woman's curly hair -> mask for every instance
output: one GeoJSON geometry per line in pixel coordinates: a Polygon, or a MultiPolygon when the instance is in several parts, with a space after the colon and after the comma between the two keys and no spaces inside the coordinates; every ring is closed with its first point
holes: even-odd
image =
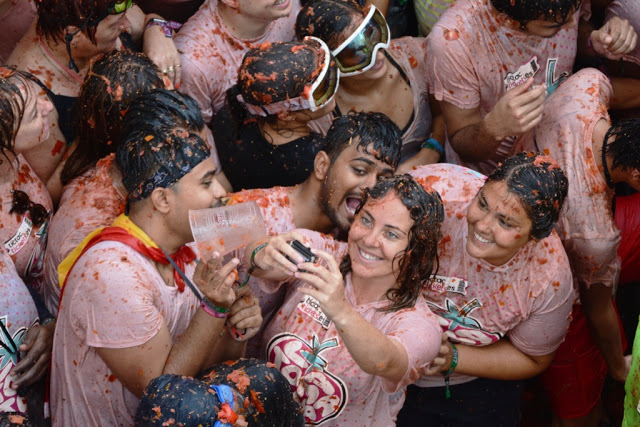
{"type": "MultiPolygon", "coordinates": [[[[372,188],[366,190],[363,200],[356,211],[356,216],[366,204],[369,199],[378,200],[384,198],[391,190],[397,195],[409,212],[411,218],[414,222],[408,234],[408,246],[395,256],[399,261],[399,268],[396,281],[397,286],[387,291],[387,298],[392,302],[380,311],[396,311],[414,306],[417,299],[420,294],[423,283],[436,273],[438,268],[438,255],[437,251],[438,243],[442,237],[441,226],[444,219],[444,210],[442,201],[438,192],[434,190],[428,191],[419,184],[408,174],[382,179],[372,188]]],[[[348,254],[343,260],[340,267],[343,276],[351,271],[351,260],[348,254]]]]}

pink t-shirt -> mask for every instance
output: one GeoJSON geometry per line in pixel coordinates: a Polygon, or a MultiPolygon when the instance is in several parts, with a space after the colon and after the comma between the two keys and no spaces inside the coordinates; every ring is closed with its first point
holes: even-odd
{"type": "MultiPolygon", "coordinates": [[[[565,29],[548,38],[530,35],[519,30],[519,24],[496,12],[487,0],[459,0],[443,13],[427,39],[427,78],[430,90],[437,100],[447,102],[461,109],[479,108],[482,117],[486,116],[508,89],[521,85],[533,74],[536,85],[545,83],[549,94],[571,73],[576,54],[577,42],[577,28],[565,29]]],[[[465,165],[486,174],[491,173],[498,163],[508,157],[513,139],[503,141],[496,154],[488,161],[465,165]]],[[[447,161],[456,164],[464,164],[447,143],[446,151],[447,161]]]]}
{"type": "MultiPolygon", "coordinates": [[[[443,238],[439,246],[439,269],[435,280],[423,287],[423,294],[433,312],[438,316],[443,330],[453,342],[477,346],[489,345],[507,336],[511,343],[523,353],[535,356],[545,355],[557,349],[564,339],[569,323],[574,297],[571,273],[568,260],[559,238],[555,232],[548,237],[537,242],[532,240],[522,247],[510,261],[498,267],[469,255],[466,249],[468,229],[466,214],[468,208],[477,193],[484,183],[485,177],[473,171],[460,166],[445,164],[438,164],[419,167],[410,174],[423,186],[437,190],[443,199],[445,210],[445,220],[442,227],[443,238]]],[[[422,377],[418,384],[424,387],[445,386],[441,375],[422,377]]],[[[454,373],[451,377],[451,384],[467,382],[475,378],[454,373]]]]}
{"type": "Polygon", "coordinates": [[[15,269],[13,262],[4,249],[0,248],[0,320],[9,334],[8,336],[0,329],[0,338],[3,344],[10,348],[11,352],[0,346],[0,412],[19,412],[23,413],[27,412],[26,400],[17,394],[17,390],[13,390],[10,386],[16,380],[15,376],[10,374],[11,371],[19,361],[19,356],[14,353],[14,346],[18,348],[29,328],[38,322],[38,313],[29,291],[15,269]]]}
{"type": "Polygon", "coordinates": [[[21,214],[11,213],[13,198],[12,190],[18,190],[26,193],[33,204],[41,204],[50,212],[53,208],[52,201],[45,187],[33,170],[22,155],[18,155],[17,161],[12,162],[14,179],[9,182],[0,183],[0,241],[13,260],[21,278],[39,291],[44,268],[44,252],[46,245],[49,220],[37,228],[32,225],[30,213],[21,214]]]}
{"type": "MultiPolygon", "coordinates": [[[[122,385],[97,353],[96,348],[110,348],[115,349],[139,346],[147,342],[157,334],[163,325],[167,325],[174,343],[186,329],[199,305],[198,299],[188,287],[182,293],[175,287],[167,286],[151,261],[123,243],[107,241],[99,243],[91,248],[79,259],[69,276],[60,307],[54,339],[51,378],[51,400],[52,420],[54,425],[98,426],[131,425],[139,400],[122,385]]],[[[192,277],[196,263],[191,263],[184,270],[187,277],[192,277]]]]}
{"type": "Polygon", "coordinates": [[[187,22],[174,39],[176,47],[181,54],[182,80],[181,91],[190,95],[198,102],[206,123],[211,124],[213,115],[224,105],[227,89],[236,84],[240,65],[245,54],[249,49],[265,42],[289,42],[295,38],[294,26],[296,17],[300,9],[299,0],[292,0],[292,10],[288,17],[279,19],[273,22],[263,36],[255,39],[247,40],[236,38],[224,25],[217,11],[218,0],[208,0],[187,22]]]}
{"type": "MultiPolygon", "coordinates": [[[[258,204],[266,226],[267,234],[273,236],[296,229],[291,206],[290,194],[294,187],[274,187],[269,189],[258,189],[244,190],[230,195],[229,205],[254,201],[258,204]]],[[[248,342],[246,353],[247,357],[263,358],[262,345],[264,329],[275,313],[283,303],[285,295],[285,289],[266,289],[259,285],[258,281],[252,277],[249,282],[252,292],[258,299],[262,311],[263,323],[259,332],[248,342]]]]}
{"type": "Polygon", "coordinates": [[[592,133],[597,122],[601,119],[609,120],[607,109],[613,92],[608,78],[595,69],[584,69],[568,79],[547,99],[541,123],[532,131],[526,134],[516,142],[515,151],[540,151],[551,155],[563,169],[569,181],[568,194],[563,212],[556,228],[571,262],[574,278],[579,285],[589,286],[593,282],[613,286],[620,268],[617,252],[620,241],[620,232],[615,224],[611,209],[614,192],[608,188],[599,170],[594,156],[601,153],[594,153],[592,147],[592,133]]]}
{"type": "MultiPolygon", "coordinates": [[[[390,426],[395,424],[396,417],[404,402],[406,386],[418,378],[420,370],[428,366],[437,355],[440,344],[440,331],[435,317],[420,296],[414,307],[390,313],[377,311],[389,302],[376,302],[358,305],[349,274],[345,281],[345,295],[347,300],[363,318],[387,336],[399,342],[407,352],[409,364],[404,377],[397,383],[365,373],[353,359],[334,324],[328,320],[314,299],[303,294],[299,289],[309,285],[297,280],[286,285],[287,291],[286,301],[278,313],[266,328],[265,336],[269,341],[267,348],[267,360],[275,365],[290,382],[294,395],[303,406],[307,424],[330,426],[348,426],[363,425],[390,426]]],[[[320,234],[304,230],[304,234],[310,239],[304,243],[314,248],[326,250],[340,260],[346,251],[347,243],[338,243],[320,234]]]]}
{"type": "Polygon", "coordinates": [[[45,254],[45,268],[43,292],[46,305],[49,311],[53,314],[57,313],[60,293],[60,289],[58,281],[58,266],[84,239],[91,232],[102,227],[110,226],[115,218],[124,212],[125,198],[114,186],[111,171],[115,155],[111,154],[98,162],[95,168],[73,180],[64,188],[58,209],[51,222],[48,245],[45,254]]]}
{"type": "MultiPolygon", "coordinates": [[[[606,11],[606,20],[608,20],[615,16],[628,20],[632,27],[635,29],[636,33],[640,35],[640,2],[637,0],[614,0],[608,7],[606,11]]],[[[640,44],[629,54],[623,58],[628,61],[633,62],[640,65],[640,44]]]]}
{"type": "Polygon", "coordinates": [[[17,44],[27,31],[36,15],[36,7],[33,0],[10,0],[11,4],[5,12],[0,17],[0,28],[2,28],[2,43],[0,43],[0,64],[5,64],[11,53],[17,44]]]}

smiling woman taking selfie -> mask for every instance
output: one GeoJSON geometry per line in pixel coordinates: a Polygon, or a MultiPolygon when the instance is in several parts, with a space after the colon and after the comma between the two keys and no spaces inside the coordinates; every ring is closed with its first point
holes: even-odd
{"type": "Polygon", "coordinates": [[[538,375],[549,366],[567,331],[574,297],[572,279],[567,256],[554,229],[567,194],[568,182],[563,172],[552,158],[533,153],[522,153],[508,159],[487,178],[469,169],[453,165],[431,165],[418,168],[411,173],[423,186],[437,190],[442,195],[446,213],[439,253],[440,268],[435,279],[424,285],[423,295],[449,339],[444,365],[424,376],[408,390],[407,401],[399,417],[398,425],[416,425],[416,420],[432,419],[435,425],[519,426],[520,380],[538,375]]]}
{"type": "Polygon", "coordinates": [[[249,245],[245,254],[254,260],[254,274],[267,279],[286,279],[287,293],[284,304],[266,328],[267,358],[290,380],[292,392],[303,407],[307,423],[328,425],[392,425],[403,402],[406,385],[416,380],[420,370],[431,363],[440,348],[441,336],[436,320],[420,295],[420,284],[432,275],[437,267],[436,249],[443,217],[442,203],[436,191],[427,192],[406,174],[381,180],[367,192],[357,212],[346,244],[305,229],[272,238],[266,246],[249,245]],[[312,262],[308,262],[286,242],[296,238],[311,247],[312,262]]]}

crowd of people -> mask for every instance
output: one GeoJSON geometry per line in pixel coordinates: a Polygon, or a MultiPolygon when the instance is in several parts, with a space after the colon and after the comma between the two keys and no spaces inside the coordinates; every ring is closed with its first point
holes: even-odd
{"type": "Polygon", "coordinates": [[[0,0],[0,160],[0,426],[230,426],[530,426],[640,426],[640,337],[635,340],[640,307],[640,93],[640,2],[625,0],[0,0]],[[232,209],[246,203],[255,206],[267,232],[250,237],[233,230],[243,245],[227,250],[221,235],[209,251],[194,242],[189,212],[211,208],[232,209]],[[619,389],[626,397],[603,403],[619,389]]]}

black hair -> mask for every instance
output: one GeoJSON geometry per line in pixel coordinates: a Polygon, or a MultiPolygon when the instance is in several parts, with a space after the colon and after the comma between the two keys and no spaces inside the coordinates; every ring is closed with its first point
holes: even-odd
{"type": "MultiPolygon", "coordinates": [[[[441,226],[444,219],[444,212],[443,203],[439,194],[434,190],[428,191],[414,180],[409,174],[380,179],[373,188],[366,189],[363,199],[356,211],[356,217],[369,199],[378,200],[384,198],[390,191],[394,192],[408,210],[411,218],[414,222],[408,234],[408,244],[406,249],[396,255],[399,260],[399,268],[397,280],[397,286],[387,291],[387,298],[392,302],[380,311],[395,311],[407,308],[413,307],[421,291],[422,284],[438,271],[438,255],[437,251],[438,243],[442,237],[441,226]]],[[[351,260],[347,254],[339,267],[344,277],[351,270],[351,260]]]]}
{"type": "Polygon", "coordinates": [[[604,141],[607,141],[606,150],[606,155],[613,157],[612,170],[619,167],[625,170],[640,170],[640,119],[635,119],[621,120],[613,124],[606,133],[604,141]]]}
{"type": "Polygon", "coordinates": [[[141,94],[150,90],[164,85],[163,80],[160,76],[160,71],[146,55],[126,50],[109,53],[101,56],[92,63],[90,70],[85,78],[76,106],[77,128],[77,138],[78,144],[67,160],[61,173],[61,183],[65,185],[91,168],[102,158],[115,151],[120,139],[120,134],[124,115],[130,103],[141,94]]]}
{"type": "Polygon", "coordinates": [[[314,36],[324,41],[329,47],[332,50],[336,49],[345,39],[344,32],[351,26],[354,19],[358,17],[364,18],[363,10],[358,3],[352,0],[312,0],[305,5],[298,14],[296,22],[296,35],[298,39],[302,39],[306,36],[314,36]]]}
{"type": "MultiPolygon", "coordinates": [[[[18,70],[14,67],[10,66],[0,66],[0,153],[8,160],[8,152],[15,156],[14,147],[15,139],[20,127],[29,96],[29,80],[36,79],[28,73],[18,70]],[[20,86],[25,86],[25,94],[20,90],[20,86]]],[[[0,157],[0,164],[4,161],[0,157]]]]}
{"type": "Polygon", "coordinates": [[[198,135],[178,126],[160,127],[136,130],[129,134],[123,134],[121,142],[116,152],[116,163],[122,174],[122,183],[129,194],[151,178],[162,168],[176,170],[178,175],[184,176],[184,171],[189,171],[192,167],[186,163],[196,150],[195,146],[200,147],[207,144],[198,135]]]}
{"type": "Polygon", "coordinates": [[[485,185],[491,182],[505,182],[509,192],[515,195],[519,200],[532,223],[530,236],[535,239],[542,239],[547,237],[555,227],[561,213],[564,201],[568,191],[568,180],[559,165],[550,156],[532,152],[523,152],[509,158],[499,165],[487,179],[485,185]]]}
{"type": "Polygon", "coordinates": [[[564,24],[567,20],[571,18],[570,15],[579,9],[583,0],[490,0],[494,8],[498,11],[505,14],[510,18],[519,23],[522,29],[530,21],[539,19],[564,24]]]}
{"type": "Polygon", "coordinates": [[[74,26],[81,30],[94,44],[95,42],[95,32],[99,22],[97,18],[104,16],[107,12],[109,4],[115,2],[112,0],[38,0],[34,2],[37,8],[37,33],[42,36],[53,41],[60,42],[65,42],[66,26],[74,26]]]}
{"type": "Polygon", "coordinates": [[[325,139],[325,144],[322,150],[328,154],[333,164],[344,149],[353,144],[372,155],[379,160],[396,168],[399,162],[402,143],[401,131],[396,124],[383,113],[373,112],[359,112],[351,111],[347,114],[334,119],[325,139]],[[370,144],[374,147],[369,148],[370,144]]]}
{"type": "Polygon", "coordinates": [[[256,121],[261,130],[266,122],[274,125],[277,121],[277,115],[271,113],[265,117],[251,115],[237,98],[240,94],[246,102],[253,105],[267,105],[284,100],[298,97],[303,93],[309,82],[313,81],[318,74],[319,70],[321,50],[315,50],[312,43],[298,42],[289,43],[266,43],[257,48],[249,50],[245,55],[238,72],[238,80],[236,85],[227,90],[226,97],[226,104],[232,120],[232,129],[233,133],[231,140],[235,141],[243,126],[249,121],[256,121]]]}
{"type": "Polygon", "coordinates": [[[200,109],[196,101],[188,95],[177,91],[160,88],[156,88],[140,96],[131,103],[124,118],[122,129],[122,134],[129,134],[136,131],[177,125],[191,132],[198,132],[204,129],[205,123],[200,109]]]}

